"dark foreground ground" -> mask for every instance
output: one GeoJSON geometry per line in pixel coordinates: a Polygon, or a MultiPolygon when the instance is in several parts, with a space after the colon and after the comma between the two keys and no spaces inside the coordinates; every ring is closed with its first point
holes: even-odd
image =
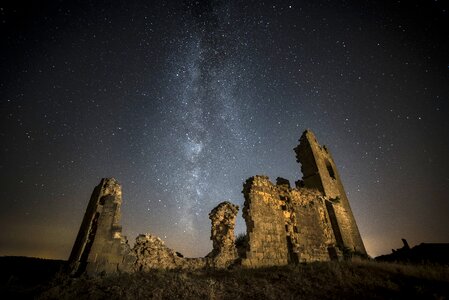
{"type": "Polygon", "coordinates": [[[449,266],[427,265],[410,265],[364,261],[332,263],[314,263],[296,266],[258,269],[238,269],[218,271],[155,271],[144,273],[113,275],[94,278],[70,278],[60,271],[64,262],[60,261],[42,260],[26,258],[4,258],[0,258],[1,276],[0,299],[32,298],[47,299],[405,299],[449,299],[449,266]]]}

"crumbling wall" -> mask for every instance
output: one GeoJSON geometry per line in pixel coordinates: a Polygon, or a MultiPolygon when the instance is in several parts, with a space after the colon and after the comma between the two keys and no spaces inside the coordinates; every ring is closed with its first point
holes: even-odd
{"type": "Polygon", "coordinates": [[[335,248],[336,243],[328,213],[326,207],[326,199],[318,190],[301,187],[291,188],[290,183],[285,179],[277,177],[275,188],[279,196],[281,208],[283,212],[287,239],[289,264],[295,264],[300,262],[321,261],[326,261],[337,258],[330,255],[329,248],[335,248]]]}
{"type": "Polygon", "coordinates": [[[129,270],[133,260],[126,237],[121,236],[120,216],[120,208],[122,201],[121,185],[113,178],[104,178],[96,188],[94,189],[76,240],[70,256],[69,261],[73,273],[80,273],[85,271],[89,274],[104,272],[114,272],[120,270],[124,271],[129,270]]]}
{"type": "Polygon", "coordinates": [[[243,191],[245,199],[243,213],[247,227],[247,249],[245,257],[242,260],[242,265],[250,267],[257,267],[281,265],[286,265],[288,262],[288,253],[286,233],[283,214],[281,208],[281,204],[278,193],[275,186],[270,182],[266,176],[255,176],[248,179],[244,185],[243,191]]]}
{"type": "Polygon", "coordinates": [[[300,144],[294,149],[297,157],[297,161],[301,163],[301,170],[303,174],[303,183],[305,187],[317,189],[332,202],[331,206],[327,206],[329,209],[328,213],[332,216],[332,226],[337,237],[338,246],[342,249],[348,249],[359,252],[366,255],[366,251],[362,240],[345,191],[335,164],[329,151],[326,147],[319,144],[314,134],[307,129],[300,138],[300,144]]]}
{"type": "Polygon", "coordinates": [[[204,268],[206,265],[206,258],[189,259],[183,258],[180,254],[167,247],[160,238],[149,234],[141,234],[136,239],[135,245],[132,250],[136,258],[133,268],[136,271],[148,271],[152,269],[182,269],[186,268],[193,269],[204,268]]]}
{"type": "Polygon", "coordinates": [[[281,209],[283,213],[285,226],[287,243],[288,255],[288,264],[295,264],[299,263],[300,259],[300,254],[301,250],[299,246],[300,244],[300,239],[298,227],[297,213],[293,210],[291,195],[291,189],[289,181],[285,179],[278,177],[276,181],[276,191],[280,200],[281,209]]]}
{"type": "Polygon", "coordinates": [[[291,189],[289,201],[287,205],[292,213],[295,217],[295,221],[292,229],[290,233],[294,238],[293,240],[296,244],[298,250],[300,262],[321,261],[327,261],[336,258],[328,251],[335,251],[336,243],[326,206],[326,199],[317,190],[303,188],[299,189],[291,189]]]}
{"type": "Polygon", "coordinates": [[[209,216],[212,224],[211,229],[211,239],[213,243],[213,250],[204,258],[186,258],[166,246],[160,238],[150,234],[140,235],[136,238],[136,243],[132,250],[133,255],[137,258],[132,269],[138,271],[147,271],[153,269],[196,269],[208,267],[223,268],[227,267],[233,263],[238,258],[235,244],[234,227],[239,207],[229,202],[222,202],[210,212],[209,216]]]}
{"type": "Polygon", "coordinates": [[[234,229],[238,206],[227,202],[221,203],[208,214],[211,221],[211,239],[213,243],[213,250],[204,258],[185,258],[164,245],[162,240],[149,234],[138,236],[134,247],[130,249],[126,238],[122,236],[120,222],[120,207],[122,202],[121,187],[114,178],[104,178],[94,190],[69,259],[73,273],[80,273],[86,270],[88,274],[143,271],[154,269],[170,269],[183,268],[194,269],[207,267],[224,268],[240,261],[243,266],[252,267],[275,266],[313,261],[323,261],[340,258],[343,250],[354,250],[366,255],[364,246],[334,162],[327,148],[319,145],[313,133],[305,131],[300,140],[300,145],[294,149],[303,174],[302,180],[296,182],[296,188],[292,188],[288,180],[278,177],[274,186],[267,177],[259,175],[249,178],[243,185],[244,203],[243,214],[247,227],[246,241],[242,247],[247,247],[238,254],[235,245],[234,229]]]}
{"type": "Polygon", "coordinates": [[[354,234],[354,223],[348,211],[347,207],[339,202],[339,200],[331,200],[332,205],[332,209],[335,216],[334,226],[335,230],[339,230],[341,235],[342,244],[343,246],[342,250],[345,248],[352,251],[357,251],[363,254],[366,254],[364,246],[363,245],[363,249],[360,244],[361,238],[359,240],[358,234],[354,234]]]}
{"type": "Polygon", "coordinates": [[[264,266],[290,264],[296,264],[300,262],[321,261],[327,261],[333,259],[337,259],[340,254],[335,248],[336,242],[326,206],[327,199],[316,189],[298,188],[291,188],[288,181],[277,177],[277,184],[273,185],[266,176],[256,176],[248,179],[244,187],[245,201],[243,213],[247,224],[247,230],[248,248],[245,257],[241,263],[245,266],[264,266]]]}
{"type": "Polygon", "coordinates": [[[153,269],[193,269],[204,268],[208,266],[219,267],[224,267],[232,263],[237,257],[234,242],[235,238],[233,233],[238,206],[225,201],[212,211],[211,216],[214,225],[213,229],[214,248],[213,255],[209,258],[186,258],[166,246],[161,239],[150,234],[140,235],[136,238],[135,246],[131,249],[126,238],[121,234],[122,230],[120,223],[120,208],[122,200],[121,186],[114,178],[104,178],[94,190],[69,259],[72,274],[86,273],[90,275],[105,273],[124,272],[147,271],[153,269]]]}
{"type": "Polygon", "coordinates": [[[234,228],[239,207],[238,206],[226,201],[221,203],[210,212],[209,217],[211,221],[211,239],[213,243],[213,251],[206,256],[211,259],[210,260],[211,265],[220,268],[227,267],[237,259],[237,250],[235,244],[234,228]]]}
{"type": "Polygon", "coordinates": [[[86,261],[86,270],[88,274],[92,274],[104,272],[107,273],[112,273],[118,271],[124,271],[129,269],[131,265],[126,265],[127,262],[132,261],[132,257],[128,243],[125,237],[122,237],[121,232],[121,227],[119,223],[120,215],[121,193],[120,196],[112,194],[103,196],[100,201],[103,205],[100,213],[98,219],[95,238],[86,261]],[[128,259],[124,261],[125,255],[128,259]]]}

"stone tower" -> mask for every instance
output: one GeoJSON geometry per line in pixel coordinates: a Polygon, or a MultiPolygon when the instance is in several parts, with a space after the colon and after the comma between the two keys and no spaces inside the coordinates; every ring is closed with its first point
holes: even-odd
{"type": "Polygon", "coordinates": [[[244,259],[242,261],[242,265],[248,267],[267,267],[288,264],[289,258],[289,253],[288,248],[284,214],[281,208],[281,202],[276,186],[272,184],[267,176],[253,176],[246,180],[243,186],[243,192],[245,199],[243,210],[243,214],[247,227],[247,247],[244,259]]]}
{"type": "Polygon", "coordinates": [[[122,228],[120,224],[120,208],[122,201],[121,185],[113,178],[103,178],[98,186],[96,186],[92,194],[76,239],[69,258],[69,263],[74,274],[85,272],[92,274],[103,272],[113,272],[128,269],[131,262],[126,261],[127,255],[130,251],[126,238],[121,235],[122,228]]]}
{"type": "Polygon", "coordinates": [[[318,190],[331,200],[326,205],[337,244],[340,248],[358,252],[366,255],[366,251],[362,240],[346,194],[335,164],[329,151],[325,146],[320,146],[315,136],[310,130],[306,130],[302,135],[300,139],[300,143],[295,149],[297,160],[301,165],[301,169],[303,176],[301,184],[307,188],[314,188],[318,190]]]}

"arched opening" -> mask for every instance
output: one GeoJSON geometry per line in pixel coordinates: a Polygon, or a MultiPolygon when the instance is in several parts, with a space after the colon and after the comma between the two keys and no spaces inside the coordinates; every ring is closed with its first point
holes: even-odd
{"type": "Polygon", "coordinates": [[[326,159],[326,167],[330,177],[333,179],[336,179],[334,170],[330,162],[328,162],[330,161],[326,159]]]}

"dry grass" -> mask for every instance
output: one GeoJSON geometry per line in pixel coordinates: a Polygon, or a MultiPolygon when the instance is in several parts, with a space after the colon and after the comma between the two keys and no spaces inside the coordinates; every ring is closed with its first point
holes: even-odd
{"type": "Polygon", "coordinates": [[[214,271],[210,270],[192,271],[166,271],[156,270],[144,273],[112,275],[93,278],[70,278],[62,274],[54,279],[46,291],[41,295],[41,299],[296,299],[300,298],[309,299],[396,299],[400,298],[443,299],[449,298],[449,267],[430,265],[407,265],[369,261],[314,263],[296,266],[254,269],[240,269],[214,271]]]}

